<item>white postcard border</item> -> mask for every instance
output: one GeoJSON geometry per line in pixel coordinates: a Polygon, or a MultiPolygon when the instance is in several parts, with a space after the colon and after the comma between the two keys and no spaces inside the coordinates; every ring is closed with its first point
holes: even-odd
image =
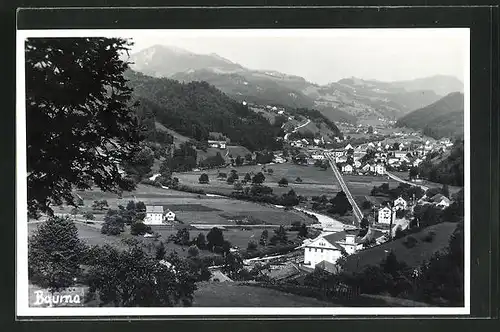
{"type": "Polygon", "coordinates": [[[373,29],[236,29],[226,30],[212,29],[124,30],[18,30],[16,40],[16,202],[16,316],[20,317],[123,316],[231,316],[235,315],[252,316],[296,315],[301,316],[366,316],[383,315],[390,316],[423,315],[428,316],[451,315],[470,315],[470,218],[471,214],[470,195],[470,30],[466,28],[433,28],[373,29]],[[410,37],[418,33],[447,34],[451,37],[459,37],[463,39],[465,64],[464,73],[464,146],[465,150],[464,209],[465,214],[464,231],[464,247],[465,269],[464,280],[465,300],[464,307],[455,308],[433,307],[414,307],[410,308],[388,307],[359,307],[355,308],[343,307],[262,307],[236,308],[200,307],[118,308],[79,307],[39,308],[30,307],[28,301],[28,257],[27,192],[25,92],[25,73],[24,42],[27,37],[133,37],[141,34],[156,35],[166,38],[170,35],[192,37],[216,36],[225,37],[298,37],[348,37],[361,33],[365,35],[375,34],[387,36],[402,33],[410,37]]]}

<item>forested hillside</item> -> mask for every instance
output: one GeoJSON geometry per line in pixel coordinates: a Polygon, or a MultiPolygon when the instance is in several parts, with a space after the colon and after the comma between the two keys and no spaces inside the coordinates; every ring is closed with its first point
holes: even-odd
{"type": "Polygon", "coordinates": [[[402,127],[408,127],[419,130],[423,130],[424,134],[436,138],[449,137],[458,138],[463,137],[464,127],[464,97],[463,93],[456,92],[448,95],[430,105],[410,113],[398,120],[397,126],[402,127]]]}
{"type": "Polygon", "coordinates": [[[280,148],[275,138],[282,135],[280,127],[271,125],[264,117],[252,111],[246,106],[230,98],[214,87],[205,82],[193,82],[185,84],[166,78],[155,78],[132,71],[128,71],[125,76],[129,80],[128,84],[133,90],[134,99],[139,101],[138,115],[144,124],[154,124],[153,120],[181,134],[199,141],[207,141],[210,132],[220,132],[230,139],[232,143],[244,146],[251,150],[272,149],[280,148]]]}
{"type": "Polygon", "coordinates": [[[204,81],[208,82],[238,101],[245,101],[257,104],[281,105],[287,107],[314,107],[313,100],[298,90],[290,88],[282,84],[282,82],[273,80],[268,77],[254,77],[250,72],[245,76],[242,72],[232,73],[226,73],[216,72],[209,70],[198,70],[187,72],[181,72],[174,75],[171,78],[184,82],[204,81]]]}
{"type": "Polygon", "coordinates": [[[456,141],[450,153],[446,158],[435,161],[431,161],[430,159],[425,160],[418,168],[420,177],[427,179],[434,182],[456,186],[464,186],[464,141],[456,141]]]}

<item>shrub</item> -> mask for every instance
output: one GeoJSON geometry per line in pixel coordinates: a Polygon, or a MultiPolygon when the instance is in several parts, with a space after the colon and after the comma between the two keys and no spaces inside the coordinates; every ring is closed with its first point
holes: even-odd
{"type": "Polygon", "coordinates": [[[201,184],[205,184],[209,183],[209,178],[207,174],[205,173],[204,173],[200,175],[199,179],[199,183],[201,184]]]}
{"type": "Polygon", "coordinates": [[[418,242],[418,241],[415,237],[411,236],[408,236],[403,243],[406,248],[411,248],[415,247],[418,242]]]}
{"type": "Polygon", "coordinates": [[[188,250],[188,252],[189,256],[193,257],[197,257],[199,254],[199,250],[197,246],[195,245],[191,245],[188,250]]]}
{"type": "Polygon", "coordinates": [[[130,230],[131,235],[143,235],[152,231],[150,226],[145,224],[142,222],[136,222],[132,224],[130,230]]]}
{"type": "Polygon", "coordinates": [[[434,231],[430,231],[428,232],[420,239],[426,242],[432,242],[435,236],[435,232],[434,231]]]}
{"type": "Polygon", "coordinates": [[[94,220],[95,218],[93,214],[89,211],[88,211],[84,213],[83,216],[86,220],[94,220]]]}
{"type": "Polygon", "coordinates": [[[251,242],[248,242],[247,250],[250,251],[255,251],[257,248],[257,244],[253,241],[249,241],[251,242]]]}
{"type": "Polygon", "coordinates": [[[283,178],[280,179],[278,183],[280,187],[286,187],[288,185],[288,181],[287,179],[283,177],[283,178]]]}

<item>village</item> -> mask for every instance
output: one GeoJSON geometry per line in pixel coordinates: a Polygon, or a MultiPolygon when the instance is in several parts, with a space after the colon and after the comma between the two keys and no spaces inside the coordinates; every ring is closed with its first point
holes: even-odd
{"type": "MultiPolygon", "coordinates": [[[[369,213],[359,213],[352,223],[346,223],[310,210],[299,207],[293,208],[316,216],[321,222],[308,225],[315,237],[306,239],[287,253],[253,258],[244,260],[244,267],[250,271],[257,265],[266,265],[262,272],[278,280],[302,276],[313,271],[317,266],[332,273],[338,272],[337,261],[344,255],[348,256],[355,255],[374,246],[378,246],[393,239],[397,233],[408,229],[413,218],[413,211],[421,205],[431,205],[443,210],[454,202],[439,192],[429,197],[424,194],[418,198],[412,197],[406,200],[400,196],[393,200],[386,200],[381,203],[374,199],[369,213]],[[368,220],[368,225],[363,225],[363,219],[368,220]]],[[[354,146],[345,139],[339,139],[336,143],[345,143],[339,148],[325,148],[332,143],[323,138],[287,140],[285,135],[286,146],[291,150],[295,149],[295,155],[285,154],[281,151],[274,151],[272,160],[265,164],[257,164],[263,167],[277,165],[335,166],[338,171],[337,181],[344,182],[342,176],[379,177],[383,180],[391,178],[401,183],[421,188],[424,193],[429,189],[416,174],[407,180],[402,179],[408,176],[410,169],[419,166],[429,154],[447,152],[454,144],[447,138],[436,140],[428,138],[424,140],[419,133],[404,133],[397,131],[381,140],[375,140],[354,146]],[[329,160],[334,163],[328,165],[329,160]]],[[[144,223],[148,225],[173,225],[176,219],[175,212],[168,209],[163,210],[163,206],[148,206],[144,223]]],[[[224,139],[207,141],[209,146],[224,151],[231,142],[224,139]]],[[[234,226],[218,225],[191,224],[194,229],[205,230],[215,227],[225,230],[234,226]]],[[[344,188],[354,210],[360,210],[356,201],[349,192],[348,183],[344,188]]],[[[281,115],[286,114],[284,109],[267,105],[266,109],[281,115]]],[[[230,280],[227,276],[221,277],[222,272],[214,265],[211,272],[216,271],[217,279],[230,280]]],[[[255,229],[266,229],[264,225],[246,226],[255,229]]],[[[229,251],[236,253],[240,251],[240,247],[234,247],[229,251]]],[[[199,168],[194,171],[203,172],[204,168],[199,168]]],[[[235,166],[229,163],[225,167],[235,166]]],[[[144,237],[153,237],[151,233],[144,237]]]]}

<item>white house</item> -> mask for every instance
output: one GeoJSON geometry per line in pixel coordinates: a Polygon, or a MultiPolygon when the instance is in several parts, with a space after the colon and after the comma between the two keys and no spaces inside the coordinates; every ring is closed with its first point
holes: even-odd
{"type": "Polygon", "coordinates": [[[359,245],[356,241],[356,235],[354,234],[346,234],[345,236],[345,240],[343,241],[338,241],[337,243],[341,245],[347,253],[349,255],[353,254],[359,249],[363,247],[359,245]]]}
{"type": "Polygon", "coordinates": [[[357,160],[355,161],[354,162],[354,166],[357,168],[361,167],[362,163],[358,160],[357,160]]]}
{"type": "Polygon", "coordinates": [[[348,164],[342,164],[341,169],[343,173],[352,173],[353,171],[354,170],[352,165],[348,164]]]}
{"type": "Polygon", "coordinates": [[[355,240],[355,235],[346,234],[343,230],[342,232],[328,233],[310,241],[306,242],[301,246],[304,250],[304,265],[314,268],[318,264],[324,261],[335,264],[342,255],[343,248],[348,253],[354,253],[359,247],[355,240]]]}
{"type": "Polygon", "coordinates": [[[176,221],[175,220],[176,214],[172,211],[168,209],[165,214],[165,219],[170,222],[176,221]]]}
{"type": "Polygon", "coordinates": [[[381,175],[385,174],[385,170],[386,170],[384,165],[382,164],[377,164],[375,167],[375,173],[381,175]]]}
{"type": "Polygon", "coordinates": [[[397,158],[401,158],[406,156],[408,152],[404,151],[396,151],[395,150],[394,155],[397,158]]]}
{"type": "Polygon", "coordinates": [[[346,151],[350,149],[353,149],[354,151],[354,149],[351,144],[346,144],[348,145],[344,147],[344,151],[345,149],[346,151]]]}
{"type": "Polygon", "coordinates": [[[431,202],[432,201],[434,205],[443,209],[451,205],[451,201],[445,196],[441,194],[437,194],[431,198],[431,202]]]}
{"type": "Polygon", "coordinates": [[[336,149],[331,151],[331,155],[333,155],[335,157],[339,157],[343,156],[345,152],[343,152],[345,151],[340,149],[336,149]]]}
{"type": "Polygon", "coordinates": [[[146,216],[144,219],[144,224],[155,225],[162,224],[164,220],[164,213],[163,206],[146,206],[146,216]]]}
{"type": "Polygon", "coordinates": [[[279,156],[275,156],[273,160],[276,163],[280,163],[278,164],[285,163],[286,161],[283,157],[279,156]]]}
{"type": "Polygon", "coordinates": [[[347,162],[347,157],[345,156],[341,156],[343,157],[336,157],[335,159],[336,163],[343,163],[347,162]]]}
{"type": "Polygon", "coordinates": [[[397,210],[406,210],[407,206],[407,204],[406,200],[401,197],[398,197],[394,202],[394,208],[397,210]]]}
{"type": "Polygon", "coordinates": [[[390,224],[391,220],[391,217],[395,217],[392,214],[394,214],[394,212],[391,213],[392,209],[386,206],[378,210],[378,223],[383,224],[390,224]]]}
{"type": "Polygon", "coordinates": [[[210,147],[222,149],[226,149],[226,141],[220,141],[212,140],[208,140],[208,144],[210,147]]]}
{"type": "Polygon", "coordinates": [[[311,155],[312,159],[317,160],[324,160],[325,158],[326,157],[322,154],[318,154],[320,153],[317,154],[313,154],[311,155]]]}

